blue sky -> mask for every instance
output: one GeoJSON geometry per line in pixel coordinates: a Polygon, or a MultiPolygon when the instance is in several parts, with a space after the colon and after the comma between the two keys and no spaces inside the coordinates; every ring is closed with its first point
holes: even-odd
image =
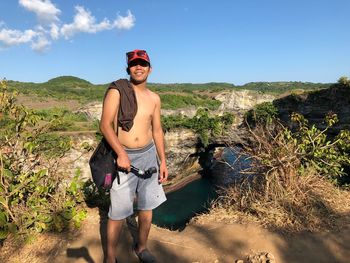
{"type": "Polygon", "coordinates": [[[350,0],[221,0],[216,1],[178,0],[174,1],[158,0],[80,0],[0,0],[0,78],[23,81],[44,82],[51,78],[63,75],[73,75],[97,84],[127,77],[125,70],[125,52],[138,48],[147,50],[150,56],[153,68],[149,81],[159,83],[191,83],[226,82],[238,85],[258,81],[286,81],[335,82],[341,76],[350,76],[350,0]]]}

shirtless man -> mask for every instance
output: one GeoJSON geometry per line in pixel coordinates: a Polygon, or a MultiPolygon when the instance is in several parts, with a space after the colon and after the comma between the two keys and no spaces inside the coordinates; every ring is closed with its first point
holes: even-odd
{"type": "Polygon", "coordinates": [[[164,137],[161,125],[160,114],[161,104],[159,96],[148,89],[146,83],[148,77],[152,70],[149,58],[145,50],[135,50],[127,53],[127,60],[128,66],[127,71],[130,76],[130,81],[136,96],[137,106],[137,111],[132,128],[127,132],[120,127],[116,127],[117,123],[118,111],[120,103],[120,93],[115,89],[110,89],[105,96],[102,115],[100,125],[100,130],[106,139],[118,156],[117,160],[117,164],[120,170],[125,172],[119,172],[120,184],[115,179],[110,192],[111,196],[111,203],[108,215],[107,234],[107,263],[116,263],[115,250],[124,219],[133,214],[133,203],[135,195],[137,195],[138,217],[139,229],[137,243],[134,248],[134,252],[142,262],[156,262],[155,257],[147,250],[147,241],[151,225],[152,217],[152,210],[164,202],[166,198],[161,184],[167,180],[168,173],[165,156],[164,141],[164,137]],[[147,179],[141,178],[130,172],[132,165],[140,169],[146,170],[152,166],[158,166],[159,163],[159,174],[155,173],[152,177],[147,179]]]}

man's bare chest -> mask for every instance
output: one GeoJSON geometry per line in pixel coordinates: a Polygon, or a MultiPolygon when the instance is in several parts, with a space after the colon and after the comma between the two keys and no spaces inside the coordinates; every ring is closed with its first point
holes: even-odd
{"type": "Polygon", "coordinates": [[[138,118],[152,119],[152,118],[154,114],[155,107],[155,103],[150,98],[138,97],[137,98],[137,112],[135,117],[138,118]]]}

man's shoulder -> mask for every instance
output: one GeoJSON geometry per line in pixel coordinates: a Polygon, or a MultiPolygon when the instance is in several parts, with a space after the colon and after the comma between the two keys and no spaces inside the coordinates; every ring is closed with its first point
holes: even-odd
{"type": "Polygon", "coordinates": [[[130,82],[126,79],[118,79],[114,81],[113,81],[109,84],[108,89],[119,89],[117,90],[121,89],[130,88],[131,86],[130,87],[130,82]]]}
{"type": "Polygon", "coordinates": [[[158,101],[160,101],[160,96],[156,93],[148,89],[149,95],[153,101],[154,100],[157,104],[158,101]]]}

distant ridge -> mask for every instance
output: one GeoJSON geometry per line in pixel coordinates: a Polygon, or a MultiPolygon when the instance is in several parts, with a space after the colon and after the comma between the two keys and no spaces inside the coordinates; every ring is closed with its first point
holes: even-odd
{"type": "Polygon", "coordinates": [[[83,85],[83,86],[90,85],[94,85],[88,81],[85,80],[77,77],[71,76],[58,76],[60,77],[53,78],[42,84],[57,85],[61,85],[76,86],[83,85]]]}
{"type": "MultiPolygon", "coordinates": [[[[282,94],[293,91],[312,91],[322,89],[329,88],[331,84],[290,81],[281,81],[279,82],[253,82],[238,86],[228,83],[212,82],[199,84],[197,83],[175,83],[171,84],[149,83],[148,87],[157,93],[161,96],[163,106],[168,108],[179,107],[182,105],[210,105],[210,103],[216,104],[214,97],[220,92],[238,90],[251,90],[263,93],[278,94],[282,94]]],[[[8,88],[17,90],[23,94],[30,94],[45,98],[53,98],[61,100],[65,100],[70,99],[82,102],[102,101],[108,84],[102,84],[96,85],[83,79],[73,76],[60,76],[51,79],[46,82],[42,83],[12,81],[8,81],[8,88]]]]}

